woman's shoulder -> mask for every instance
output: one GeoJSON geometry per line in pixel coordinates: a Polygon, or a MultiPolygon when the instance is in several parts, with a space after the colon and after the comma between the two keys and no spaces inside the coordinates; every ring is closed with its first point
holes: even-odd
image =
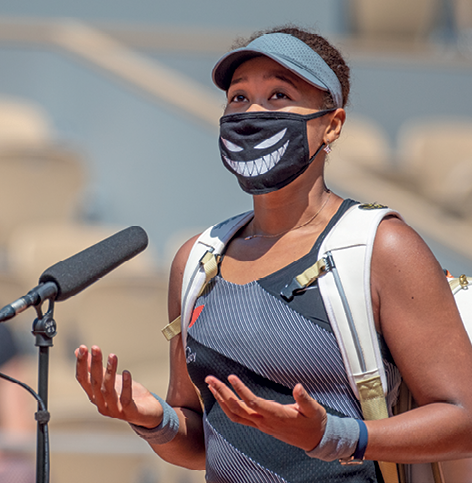
{"type": "Polygon", "coordinates": [[[428,245],[417,232],[402,219],[394,215],[389,215],[379,225],[373,246],[372,263],[372,272],[373,280],[385,287],[401,284],[403,286],[420,283],[425,280],[431,281],[440,278],[442,282],[445,277],[441,267],[428,245]]]}
{"type": "Polygon", "coordinates": [[[419,234],[399,216],[393,213],[388,215],[380,222],[375,239],[374,244],[373,259],[378,259],[382,264],[386,263],[390,266],[400,266],[406,263],[411,265],[412,268],[426,258],[429,262],[436,261],[435,257],[428,246],[419,234]]]}
{"type": "Polygon", "coordinates": [[[182,282],[186,264],[192,248],[201,234],[197,234],[186,241],[177,252],[173,260],[170,271],[169,284],[169,292],[168,305],[169,315],[171,320],[175,319],[180,313],[181,294],[182,282]]]}
{"type": "Polygon", "coordinates": [[[447,307],[446,312],[452,313],[454,308],[454,301],[444,273],[440,264],[428,246],[419,234],[403,220],[395,216],[389,216],[380,223],[374,243],[372,258],[371,275],[372,302],[377,321],[382,332],[386,330],[386,324],[401,325],[400,320],[409,321],[414,325],[431,324],[433,319],[441,312],[447,307]]]}
{"type": "Polygon", "coordinates": [[[188,259],[190,253],[194,245],[200,236],[202,234],[196,234],[189,239],[184,243],[182,245],[178,250],[173,260],[172,265],[171,271],[175,270],[179,270],[185,268],[186,263],[188,259]]]}

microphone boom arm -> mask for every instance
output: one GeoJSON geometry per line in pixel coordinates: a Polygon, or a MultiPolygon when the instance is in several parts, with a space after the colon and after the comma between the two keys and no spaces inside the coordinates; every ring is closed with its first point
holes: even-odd
{"type": "Polygon", "coordinates": [[[56,297],[58,292],[58,288],[56,284],[52,282],[48,282],[40,284],[31,290],[25,295],[8,305],[4,307],[0,310],[0,323],[9,320],[30,307],[33,306],[37,308],[46,300],[54,300],[56,297]]]}

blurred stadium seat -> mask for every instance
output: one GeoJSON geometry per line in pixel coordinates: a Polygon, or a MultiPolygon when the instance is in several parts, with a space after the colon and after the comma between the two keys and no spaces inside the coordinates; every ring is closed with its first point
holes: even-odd
{"type": "Polygon", "coordinates": [[[452,0],[454,16],[454,21],[456,32],[458,49],[463,55],[469,58],[472,58],[472,2],[469,0],[452,0]]]}
{"type": "Polygon", "coordinates": [[[439,0],[417,0],[413,1],[407,0],[350,0],[352,26],[355,34],[361,38],[372,39],[379,38],[401,40],[416,40],[426,38],[430,32],[436,17],[439,0]]]}
{"type": "Polygon", "coordinates": [[[0,149],[33,146],[37,147],[51,143],[52,133],[50,122],[46,113],[41,107],[32,102],[21,99],[11,98],[0,98],[0,149]]]}
{"type": "Polygon", "coordinates": [[[432,118],[423,119],[416,119],[408,121],[399,130],[397,143],[398,151],[398,172],[406,179],[424,196],[457,215],[468,217],[472,216],[472,118],[452,117],[444,117],[432,118]]]}
{"type": "Polygon", "coordinates": [[[332,146],[332,151],[329,157],[331,163],[336,164],[336,159],[340,159],[357,164],[361,167],[377,171],[385,171],[390,169],[391,154],[391,150],[387,136],[381,127],[372,120],[366,117],[360,116],[349,116],[346,121],[343,127],[341,136],[332,146]]]}
{"type": "Polygon", "coordinates": [[[3,245],[15,228],[27,223],[38,222],[66,221],[74,218],[78,211],[80,201],[86,178],[85,169],[81,160],[74,153],[53,148],[37,149],[22,148],[18,147],[14,149],[0,149],[0,177],[5,181],[0,192],[0,203],[5,208],[0,211],[0,244],[3,245]]]}
{"type": "Polygon", "coordinates": [[[455,24],[459,31],[472,30],[472,2],[469,0],[452,0],[455,24]]]}
{"type": "Polygon", "coordinates": [[[29,100],[14,98],[0,97],[0,176],[4,181],[0,196],[3,209],[0,214],[0,248],[4,257],[5,245],[11,234],[17,227],[34,222],[39,224],[47,222],[69,222],[79,216],[87,175],[84,162],[77,153],[58,144],[55,139],[51,121],[42,107],[29,100]]]}

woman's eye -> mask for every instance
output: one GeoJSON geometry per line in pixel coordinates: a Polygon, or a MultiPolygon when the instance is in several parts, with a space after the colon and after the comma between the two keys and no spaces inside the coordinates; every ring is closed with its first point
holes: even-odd
{"type": "Polygon", "coordinates": [[[237,95],[236,95],[231,98],[231,102],[237,102],[235,103],[244,102],[246,99],[245,95],[239,94],[237,95]]]}
{"type": "Polygon", "coordinates": [[[281,92],[275,92],[271,97],[271,99],[288,99],[288,97],[285,93],[281,92]]]}

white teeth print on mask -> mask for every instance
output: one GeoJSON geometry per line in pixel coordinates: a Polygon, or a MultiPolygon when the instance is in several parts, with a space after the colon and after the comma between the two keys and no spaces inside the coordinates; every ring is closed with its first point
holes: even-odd
{"type": "Polygon", "coordinates": [[[278,143],[284,137],[287,130],[286,128],[275,135],[268,139],[262,142],[255,146],[254,145],[254,149],[266,149],[271,147],[278,143]]]}
{"type": "Polygon", "coordinates": [[[289,143],[288,140],[284,145],[275,152],[251,161],[234,161],[225,156],[224,157],[225,162],[238,174],[242,176],[251,177],[261,175],[266,173],[273,168],[279,162],[286,150],[289,143]]]}
{"type": "Polygon", "coordinates": [[[239,152],[243,150],[243,148],[236,145],[230,141],[226,140],[222,138],[222,141],[228,150],[232,152],[239,152]]]}
{"type": "Polygon", "coordinates": [[[223,116],[220,120],[220,135],[219,146],[222,160],[226,168],[235,174],[242,189],[247,192],[254,195],[266,193],[280,189],[284,187],[303,173],[324,146],[322,143],[314,154],[310,156],[306,127],[307,121],[321,117],[334,109],[315,112],[308,115],[277,111],[264,111],[230,114],[223,116]]]}

